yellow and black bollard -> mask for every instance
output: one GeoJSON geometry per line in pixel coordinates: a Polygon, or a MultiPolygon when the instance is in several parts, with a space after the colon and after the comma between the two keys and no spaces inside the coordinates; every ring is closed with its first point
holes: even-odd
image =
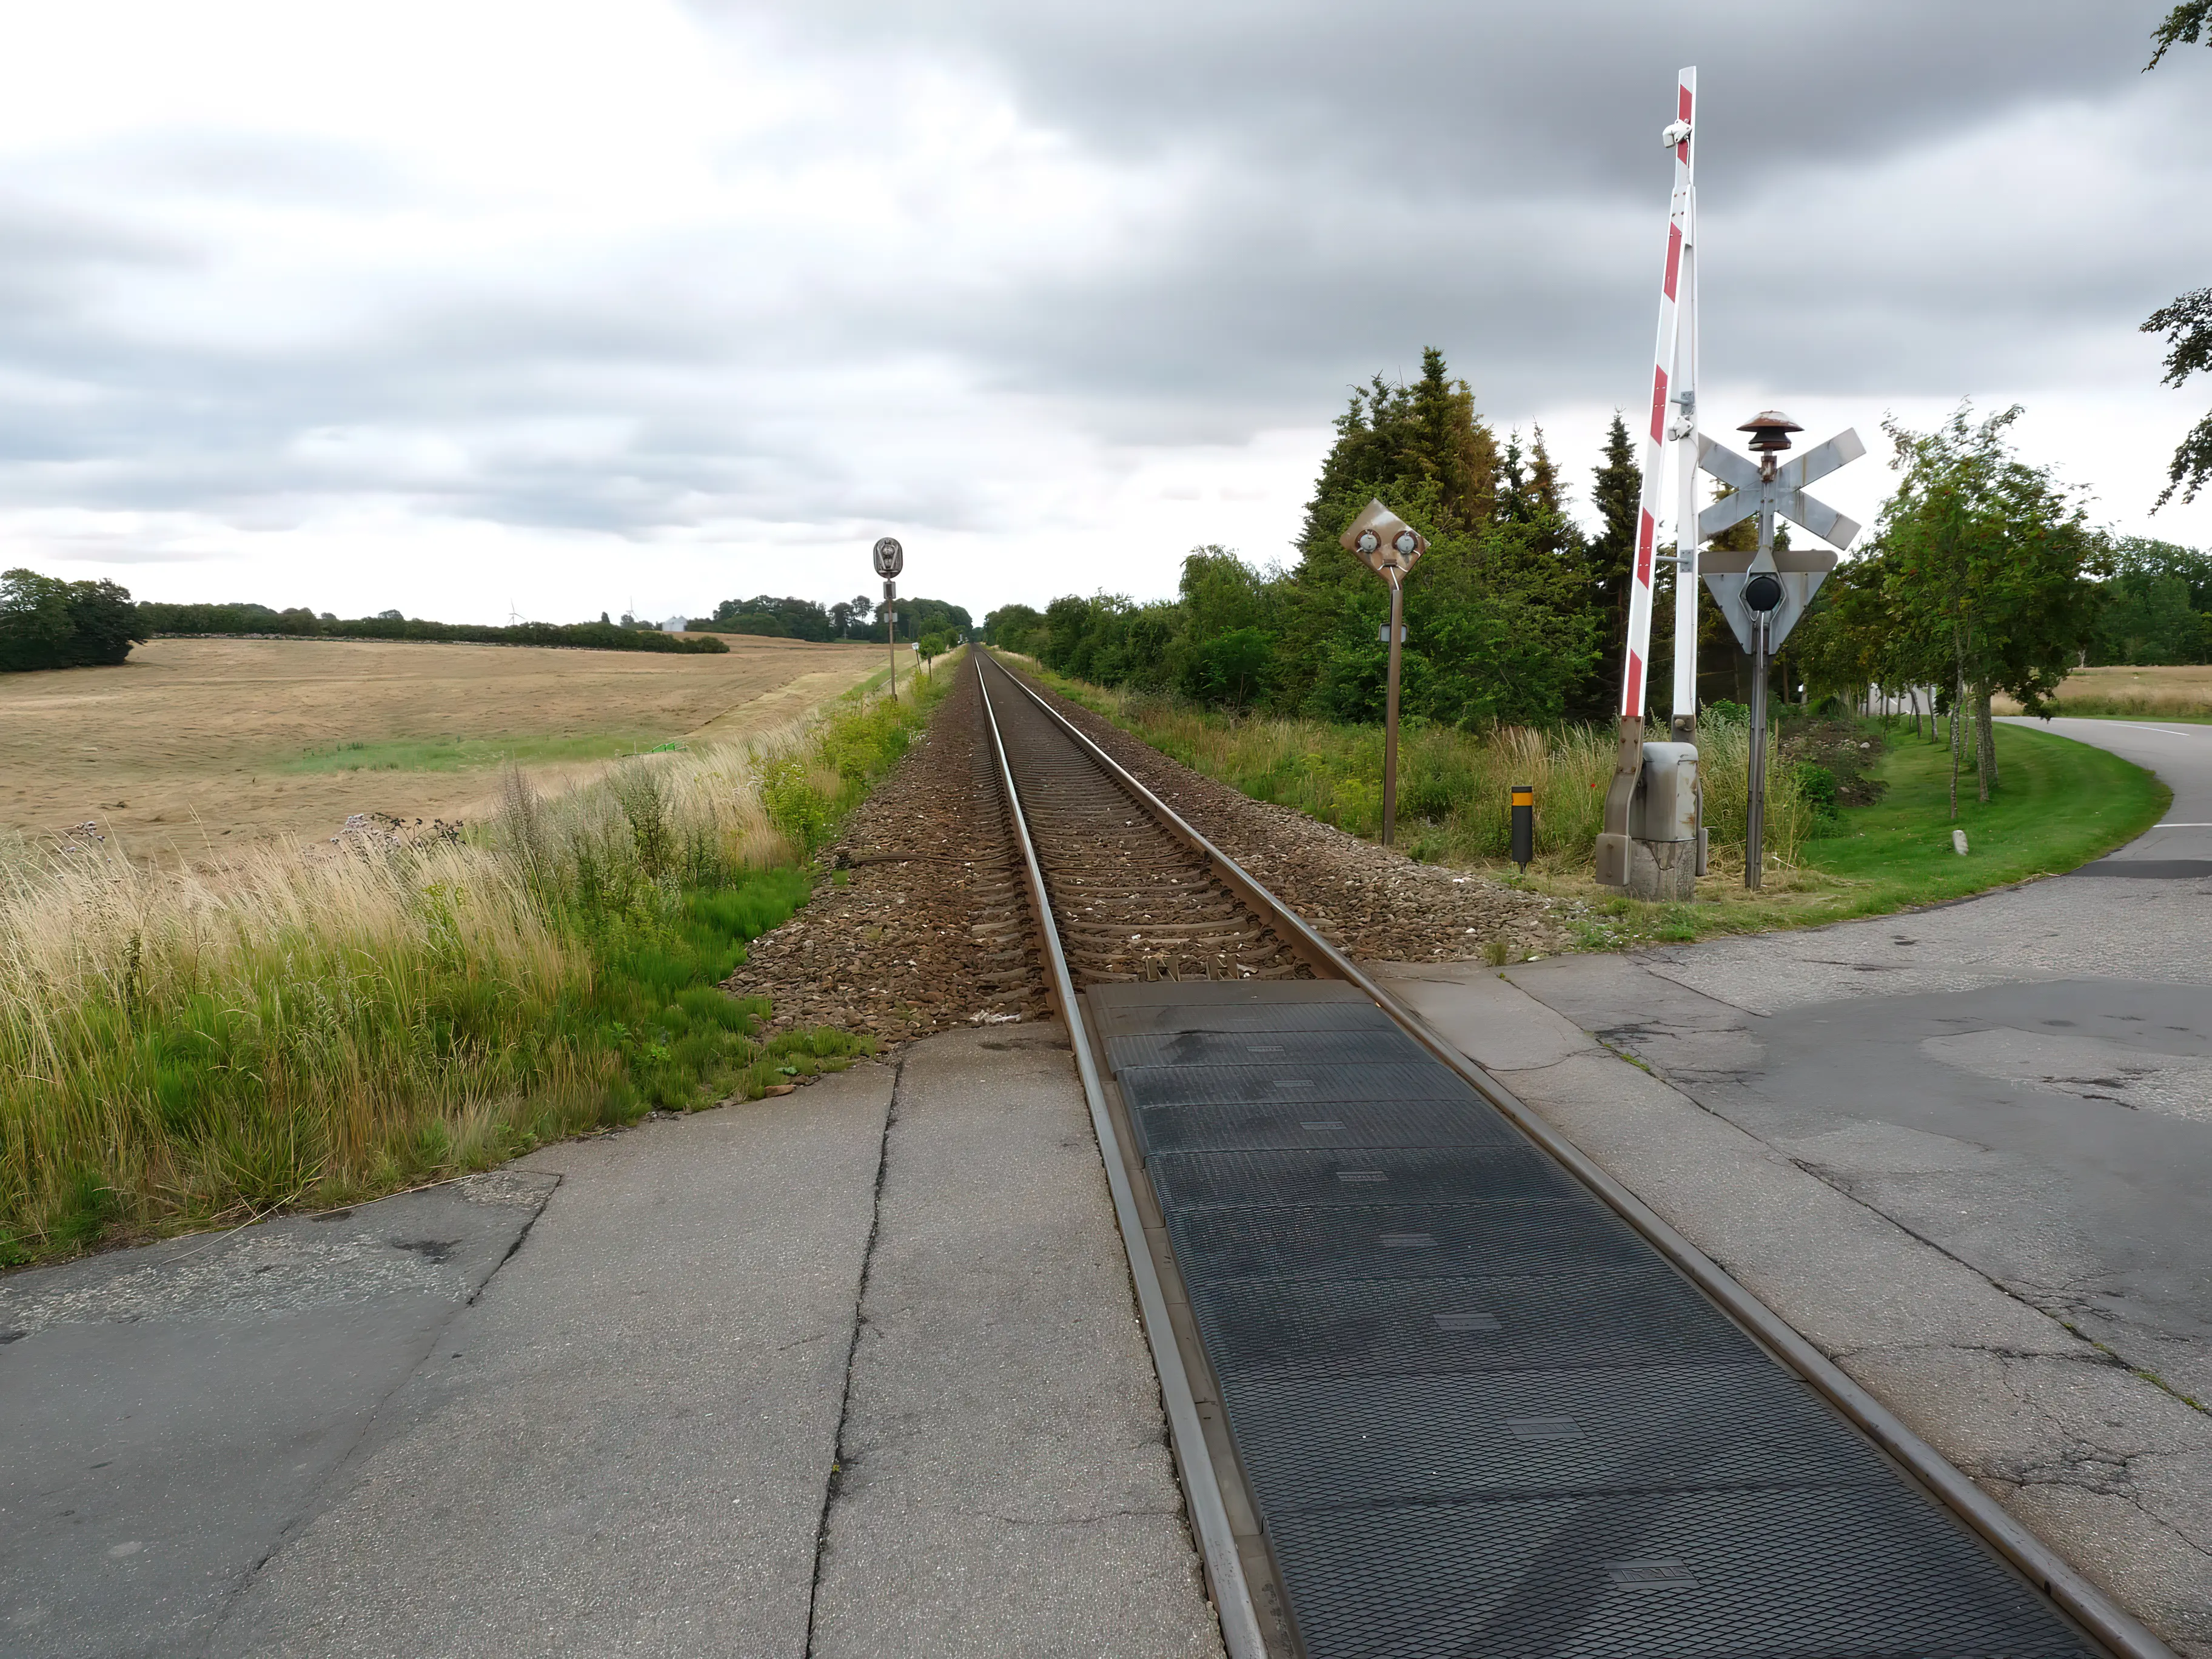
{"type": "Polygon", "coordinates": [[[1528,786],[1513,786],[1510,793],[1511,856],[1524,872],[1533,856],[1534,789],[1528,786]]]}

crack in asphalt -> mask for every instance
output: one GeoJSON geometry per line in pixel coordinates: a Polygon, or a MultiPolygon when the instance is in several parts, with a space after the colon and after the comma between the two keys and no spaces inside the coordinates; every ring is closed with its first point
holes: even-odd
{"type": "Polygon", "coordinates": [[[830,1466],[826,1476],[817,1522],[803,1652],[810,1659],[815,1650],[818,1605],[832,1514],[841,1493],[844,1475],[852,1461],[847,1441],[858,1346],[867,1321],[864,1309],[880,1234],[882,1200],[887,1171],[890,1135],[898,1119],[903,1091],[906,1060],[902,1054],[896,1062],[893,1085],[878,1145],[878,1158],[872,1200],[871,1222],[857,1281],[830,1466]]]}

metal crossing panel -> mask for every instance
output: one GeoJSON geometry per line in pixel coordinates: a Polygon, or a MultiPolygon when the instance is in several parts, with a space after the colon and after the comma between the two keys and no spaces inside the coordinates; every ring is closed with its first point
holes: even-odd
{"type": "MultiPolygon", "coordinates": [[[[1201,1010],[1166,1004],[1116,1005],[1098,1010],[1096,1027],[1104,1039],[1158,1032],[1173,1033],[1199,1030],[1218,1033],[1281,1032],[1281,1014],[1274,1005],[1240,1003],[1211,1006],[1201,1010]]],[[[1382,1008],[1364,1000],[1355,1002],[1336,1001],[1300,1004],[1297,1029],[1305,1032],[1399,1030],[1382,1008]]]]}
{"type": "Polygon", "coordinates": [[[1547,1656],[1941,1656],[2041,1659],[2097,1652],[2070,1622],[1661,1256],[1649,1241],[1350,986],[1295,981],[1094,986],[1086,993],[1297,1640],[1308,1659],[1547,1656]]]}
{"type": "Polygon", "coordinates": [[[1335,1659],[1552,1658],[1641,1659],[1758,1655],[1759,1659],[1838,1659],[1838,1656],[1988,1656],[1992,1659],[2073,1659],[2085,1651],[2080,1638],[1947,1516],[1893,1480],[1887,1488],[1857,1485],[1717,1489],[1691,1486],[1487,1502],[1305,1511],[1269,1517],[1268,1530],[1310,1654],[1335,1659]]]}
{"type": "Polygon", "coordinates": [[[1106,1044],[1109,1062],[1116,1072],[1150,1066],[1195,1067],[1221,1066],[1279,1067],[1290,1064],[1324,1066],[1436,1065],[1432,1058],[1402,1031],[1395,1030],[1334,1031],[1257,1030],[1233,1033],[1180,1031],[1109,1036],[1106,1044]]]}
{"type": "MultiPolygon", "coordinates": [[[[1242,1152],[1158,1154],[1146,1165],[1164,1212],[1224,1206],[1266,1207],[1486,1202],[1499,1198],[1585,1200],[1587,1194],[1556,1164],[1524,1145],[1447,1149],[1359,1149],[1355,1155],[1333,1151],[1242,1152]]],[[[1304,1111],[1304,1103],[1285,1110],[1304,1111]]]]}

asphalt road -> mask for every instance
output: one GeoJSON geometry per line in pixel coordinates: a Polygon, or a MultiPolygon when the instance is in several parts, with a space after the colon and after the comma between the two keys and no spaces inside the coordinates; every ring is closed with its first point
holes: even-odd
{"type": "Polygon", "coordinates": [[[1559,958],[1510,970],[1514,982],[1808,1170],[2194,1399],[2212,1402],[2212,726],[2062,719],[2054,729],[2154,769],[2175,795],[2160,825],[2120,851],[2067,876],[1910,915],[1656,951],[1629,958],[1559,958]]]}

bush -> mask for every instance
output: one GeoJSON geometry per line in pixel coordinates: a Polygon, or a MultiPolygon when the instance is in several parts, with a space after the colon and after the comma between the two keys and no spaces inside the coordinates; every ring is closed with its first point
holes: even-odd
{"type": "Polygon", "coordinates": [[[177,605],[142,601],[137,607],[137,640],[158,635],[267,635],[292,637],[326,637],[451,642],[480,642],[673,653],[726,653],[730,647],[721,638],[673,635],[650,627],[628,628],[606,621],[568,624],[525,623],[508,626],[445,623],[404,617],[391,611],[355,621],[319,617],[301,607],[281,611],[254,604],[177,605]]]}
{"type": "Polygon", "coordinates": [[[1838,784],[1834,774],[1826,766],[1810,761],[1799,763],[1794,769],[1794,778],[1796,792],[1820,827],[1826,827],[1838,822],[1838,784]]]}
{"type": "Polygon", "coordinates": [[[757,787],[769,820],[804,859],[810,859],[826,840],[833,823],[833,805],[826,793],[814,784],[803,761],[794,757],[781,757],[762,766],[757,787]]]}
{"type": "Polygon", "coordinates": [[[21,568],[0,574],[0,672],[119,664],[126,660],[132,644],[149,637],[133,609],[128,591],[110,580],[65,582],[21,568]]]}
{"type": "Polygon", "coordinates": [[[1275,646],[1270,636],[1257,627],[1244,627],[1229,631],[1194,647],[1185,678],[1186,690],[1203,701],[1242,709],[1265,696],[1275,646]]]}

